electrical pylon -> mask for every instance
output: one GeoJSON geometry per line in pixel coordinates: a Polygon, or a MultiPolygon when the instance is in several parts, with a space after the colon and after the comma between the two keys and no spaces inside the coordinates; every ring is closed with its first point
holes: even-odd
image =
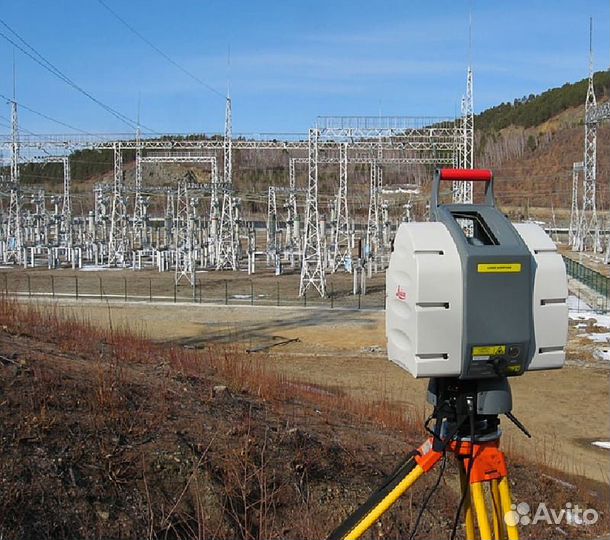
{"type": "Polygon", "coordinates": [[[351,255],[351,237],[349,227],[349,215],[347,195],[348,195],[348,147],[347,143],[341,143],[339,147],[340,154],[339,159],[340,168],[339,181],[339,189],[336,197],[335,210],[335,216],[333,246],[333,264],[332,268],[333,272],[337,270],[340,265],[345,263],[346,258],[351,255]]]}
{"type": "Polygon", "coordinates": [[[298,227],[299,222],[297,205],[296,190],[296,179],[295,162],[293,158],[289,158],[289,184],[288,197],[286,203],[287,216],[286,223],[286,248],[293,262],[294,253],[300,250],[300,241],[298,227]]]}
{"type": "Polygon", "coordinates": [[[572,198],[570,220],[568,234],[568,242],[573,250],[578,250],[579,217],[580,216],[579,207],[580,202],[579,199],[579,189],[580,177],[579,173],[583,171],[584,163],[582,162],[573,162],[572,179],[572,198]]]}
{"type": "Polygon", "coordinates": [[[134,206],[133,219],[133,223],[134,239],[141,248],[148,244],[146,219],[147,217],[147,202],[142,193],[142,156],[141,133],[139,125],[136,131],[135,160],[134,206]]]}
{"type": "Polygon", "coordinates": [[[275,186],[268,186],[268,194],[267,217],[266,230],[267,234],[266,241],[267,263],[275,265],[278,254],[277,229],[277,221],[278,217],[277,208],[277,202],[275,186]]]}
{"type": "Polygon", "coordinates": [[[311,128],[308,134],[308,184],[306,198],[306,207],[304,229],[304,235],[302,251],[302,261],[299,292],[299,296],[304,296],[311,285],[317,290],[321,297],[326,297],[326,279],[323,266],[319,221],[318,200],[318,144],[319,132],[318,128],[311,128]]]}
{"type": "Polygon", "coordinates": [[[597,105],[593,81],[592,27],[592,19],[590,25],[589,80],[585,108],[584,175],[582,199],[582,208],[579,218],[577,245],[579,251],[591,250],[597,252],[601,250],[599,230],[599,223],[596,205],[596,156],[597,122],[592,114],[595,110],[597,105]]]}
{"type": "Polygon", "coordinates": [[[7,236],[7,249],[5,253],[5,258],[6,262],[22,263],[23,237],[22,208],[21,209],[22,195],[20,181],[20,148],[18,128],[18,118],[17,103],[13,100],[11,103],[11,125],[12,129],[11,148],[11,184],[7,236]]]}
{"type": "Polygon", "coordinates": [[[216,256],[216,270],[227,269],[238,270],[239,266],[238,255],[239,233],[238,229],[239,225],[235,219],[235,202],[233,196],[232,173],[232,104],[231,99],[228,95],[226,99],[225,127],[223,147],[224,151],[224,190],[217,241],[216,256]]]}
{"type": "Polygon", "coordinates": [[[72,218],[73,220],[71,197],[71,173],[69,156],[63,156],[61,157],[54,157],[46,159],[45,162],[50,163],[61,163],[63,170],[63,187],[62,208],[60,220],[59,237],[59,246],[70,248],[73,247],[73,235],[72,218]]]}
{"type": "Polygon", "coordinates": [[[114,165],[114,172],[113,187],[112,204],[108,245],[108,264],[112,266],[125,265],[127,252],[127,211],[124,186],[121,146],[120,142],[113,143],[114,165]]]}
{"type": "MultiPolygon", "coordinates": [[[[473,94],[473,78],[471,66],[467,68],[467,76],[466,93],[461,102],[461,113],[459,145],[460,147],[458,151],[459,160],[458,167],[461,168],[472,169],[474,165],[474,117],[473,94]]],[[[471,204],[473,201],[473,182],[454,182],[452,187],[453,199],[453,203],[471,204]]]]}
{"type": "Polygon", "coordinates": [[[180,182],[177,193],[176,202],[177,209],[175,217],[174,236],[174,244],[176,260],[175,263],[175,283],[178,285],[184,277],[192,287],[195,282],[195,268],[193,252],[194,234],[194,217],[191,211],[191,203],[186,182],[180,182]]]}
{"type": "Polygon", "coordinates": [[[381,245],[381,232],[382,234],[381,219],[382,214],[381,205],[381,191],[383,182],[382,169],[378,162],[373,160],[370,167],[370,179],[369,202],[365,250],[365,259],[375,259],[379,253],[381,245]]]}

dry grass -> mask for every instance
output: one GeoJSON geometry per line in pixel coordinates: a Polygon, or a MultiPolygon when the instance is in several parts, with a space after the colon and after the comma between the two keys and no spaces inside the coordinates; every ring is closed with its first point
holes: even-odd
{"type": "MultiPolygon", "coordinates": [[[[421,439],[421,418],[407,418],[400,409],[385,401],[373,404],[348,397],[329,388],[294,383],[265,367],[265,356],[249,356],[232,347],[212,345],[200,351],[150,342],[127,330],[103,330],[59,313],[0,297],[0,346],[4,355],[15,355],[8,366],[0,367],[0,419],[4,427],[0,445],[0,535],[4,538],[236,538],[251,540],[271,538],[318,538],[324,536],[377,485],[401,457],[421,439]]],[[[536,477],[527,459],[513,460],[516,497],[559,501],[577,496],[579,501],[598,505],[605,499],[593,496],[590,483],[570,489],[536,477]]],[[[428,476],[384,518],[373,534],[389,538],[404,538],[435,474],[428,476]]],[[[458,493],[446,480],[429,512],[424,515],[419,538],[447,536],[458,493]]],[[[525,537],[550,536],[554,531],[535,527],[525,531],[525,537]]],[[[601,529],[586,529],[582,537],[592,537],[601,529]]],[[[566,478],[549,469],[548,477],[566,478]]]]}

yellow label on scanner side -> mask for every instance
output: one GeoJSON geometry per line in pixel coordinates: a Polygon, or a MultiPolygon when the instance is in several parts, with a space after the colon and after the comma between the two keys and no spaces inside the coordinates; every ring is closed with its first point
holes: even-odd
{"type": "Polygon", "coordinates": [[[522,267],[521,263],[480,263],[476,266],[479,273],[516,273],[521,272],[522,267]]]}
{"type": "Polygon", "coordinates": [[[473,347],[472,354],[474,356],[495,356],[504,355],[506,352],[506,345],[493,345],[491,346],[477,346],[473,347]]]}

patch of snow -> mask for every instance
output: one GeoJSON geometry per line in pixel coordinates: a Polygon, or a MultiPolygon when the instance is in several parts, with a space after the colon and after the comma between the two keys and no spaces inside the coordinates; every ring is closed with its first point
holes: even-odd
{"type": "Polygon", "coordinates": [[[606,361],[610,361],[610,351],[606,349],[607,350],[599,350],[595,351],[595,355],[598,359],[606,361]]]}
{"type": "Polygon", "coordinates": [[[589,306],[586,302],[579,298],[570,294],[567,299],[567,303],[571,316],[573,312],[589,312],[593,311],[591,306],[589,306]]]}
{"type": "Polygon", "coordinates": [[[118,271],[126,269],[127,268],[108,267],[110,266],[102,265],[91,265],[87,266],[83,266],[80,270],[81,271],[118,271]]]}
{"type": "Polygon", "coordinates": [[[250,299],[251,297],[250,295],[244,294],[236,294],[231,296],[233,297],[231,298],[238,299],[250,299]]]}
{"type": "Polygon", "coordinates": [[[610,341],[610,333],[592,333],[588,334],[582,334],[587,336],[591,341],[598,343],[609,343],[610,341]]]}
{"type": "Polygon", "coordinates": [[[595,441],[590,444],[603,449],[610,450],[610,441],[595,441]]]}

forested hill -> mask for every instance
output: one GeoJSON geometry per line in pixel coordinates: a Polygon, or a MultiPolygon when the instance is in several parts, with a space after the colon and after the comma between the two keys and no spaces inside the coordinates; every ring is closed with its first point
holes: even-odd
{"type": "MultiPolygon", "coordinates": [[[[488,109],[475,116],[475,129],[483,130],[498,131],[512,125],[527,128],[539,125],[569,108],[577,107],[585,103],[588,84],[588,78],[574,83],[567,83],[560,87],[548,90],[538,95],[531,94],[515,100],[511,103],[507,102],[488,109]]],[[[594,73],[594,84],[597,100],[610,96],[610,71],[594,73]]]]}

